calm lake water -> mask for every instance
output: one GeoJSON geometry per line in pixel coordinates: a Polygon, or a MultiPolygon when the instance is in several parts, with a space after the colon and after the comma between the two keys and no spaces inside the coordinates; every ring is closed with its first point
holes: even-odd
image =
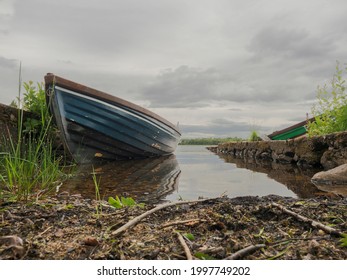
{"type": "Polygon", "coordinates": [[[178,146],[175,155],[153,159],[124,161],[92,166],[88,165],[80,166],[76,176],[67,182],[61,187],[60,192],[67,191],[73,194],[80,193],[83,197],[95,198],[95,185],[93,181],[92,171],[94,167],[99,184],[101,197],[106,199],[110,196],[131,196],[139,200],[147,202],[156,202],[160,200],[196,199],[200,197],[215,197],[225,193],[228,197],[247,196],[263,196],[271,194],[290,197],[306,198],[315,196],[321,192],[314,185],[310,183],[310,179],[316,171],[305,171],[295,168],[290,165],[276,165],[272,163],[262,164],[255,162],[246,162],[242,160],[237,160],[230,156],[219,156],[209,151],[203,146],[178,146]]]}

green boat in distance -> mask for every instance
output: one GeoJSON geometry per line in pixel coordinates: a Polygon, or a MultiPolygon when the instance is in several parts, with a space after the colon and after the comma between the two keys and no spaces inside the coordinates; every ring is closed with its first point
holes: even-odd
{"type": "Polygon", "coordinates": [[[279,131],[276,131],[269,135],[267,136],[272,140],[284,140],[293,139],[304,135],[308,132],[307,131],[306,127],[309,122],[313,122],[316,118],[311,118],[291,126],[279,131]]]}
{"type": "Polygon", "coordinates": [[[65,149],[77,163],[91,162],[96,159],[110,160],[123,160],[162,156],[172,154],[177,147],[181,134],[177,127],[162,117],[144,108],[122,99],[77,83],[70,81],[50,73],[45,76],[46,100],[57,124],[65,149]]]}

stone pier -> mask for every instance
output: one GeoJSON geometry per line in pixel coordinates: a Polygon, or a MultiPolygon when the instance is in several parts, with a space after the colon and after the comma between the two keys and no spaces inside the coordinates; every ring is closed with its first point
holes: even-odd
{"type": "Polygon", "coordinates": [[[237,158],[252,158],[258,160],[266,160],[273,161],[277,163],[288,164],[295,164],[304,167],[319,167],[328,170],[343,164],[347,163],[347,131],[323,136],[309,138],[305,136],[295,139],[276,141],[235,142],[225,143],[221,144],[216,147],[208,148],[217,154],[229,154],[234,156],[237,158]]]}

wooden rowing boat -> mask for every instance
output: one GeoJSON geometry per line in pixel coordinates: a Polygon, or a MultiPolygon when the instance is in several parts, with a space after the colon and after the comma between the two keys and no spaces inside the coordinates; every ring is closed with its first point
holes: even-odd
{"type": "Polygon", "coordinates": [[[178,144],[181,134],[178,127],[154,113],[144,108],[122,99],[77,83],[73,82],[50,73],[45,76],[46,98],[50,108],[61,134],[64,146],[70,155],[79,163],[89,162],[95,159],[116,160],[134,159],[167,155],[174,152],[178,144]]]}

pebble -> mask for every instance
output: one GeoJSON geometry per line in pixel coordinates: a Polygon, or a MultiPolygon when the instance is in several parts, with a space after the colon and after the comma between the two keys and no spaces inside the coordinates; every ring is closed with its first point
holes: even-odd
{"type": "Polygon", "coordinates": [[[84,238],[82,242],[84,245],[89,246],[96,246],[100,243],[98,241],[95,237],[89,236],[88,236],[84,238]]]}

